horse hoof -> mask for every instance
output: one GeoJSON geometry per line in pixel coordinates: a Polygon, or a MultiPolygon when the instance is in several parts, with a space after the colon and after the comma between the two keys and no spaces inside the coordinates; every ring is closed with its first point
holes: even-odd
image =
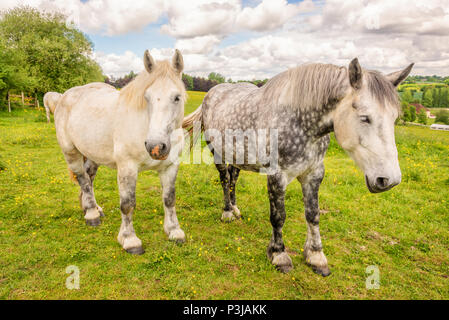
{"type": "Polygon", "coordinates": [[[329,270],[328,266],[322,267],[318,267],[312,266],[312,270],[316,273],[324,277],[326,277],[330,275],[331,273],[330,268],[329,270]]]}
{"type": "Polygon", "coordinates": [[[90,219],[86,219],[85,222],[86,220],[86,225],[90,226],[94,226],[95,227],[100,225],[101,224],[101,220],[99,216],[98,218],[90,219]]]}
{"type": "Polygon", "coordinates": [[[290,272],[293,268],[293,264],[291,259],[287,253],[285,252],[281,252],[283,253],[277,253],[279,254],[273,253],[273,255],[272,264],[275,265],[276,269],[282,273],[286,273],[290,272]]]}
{"type": "Polygon", "coordinates": [[[180,229],[174,229],[176,230],[172,230],[169,235],[169,240],[172,241],[177,242],[175,243],[181,244],[185,242],[185,233],[180,229]]]}
{"type": "Polygon", "coordinates": [[[99,206],[97,206],[97,210],[99,211],[101,217],[104,217],[105,215],[102,208],[99,206]]]}
{"type": "Polygon", "coordinates": [[[145,252],[143,248],[144,247],[133,247],[135,248],[131,248],[125,249],[128,253],[136,255],[141,255],[145,252]]]}
{"type": "Polygon", "coordinates": [[[231,222],[236,219],[232,211],[224,211],[222,215],[221,220],[223,222],[227,222],[227,223],[231,222]]]}
{"type": "Polygon", "coordinates": [[[233,205],[232,207],[235,218],[240,219],[242,218],[241,212],[240,211],[236,205],[233,205]]]}

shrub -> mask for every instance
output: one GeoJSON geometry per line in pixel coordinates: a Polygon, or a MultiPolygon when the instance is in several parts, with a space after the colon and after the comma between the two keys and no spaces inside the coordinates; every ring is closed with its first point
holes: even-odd
{"type": "Polygon", "coordinates": [[[449,125],[449,111],[445,110],[440,110],[442,111],[438,111],[436,114],[435,122],[437,123],[441,123],[449,125]]]}
{"type": "Polygon", "coordinates": [[[418,122],[425,125],[427,124],[427,120],[428,121],[426,112],[423,110],[421,110],[418,114],[418,122]]]}

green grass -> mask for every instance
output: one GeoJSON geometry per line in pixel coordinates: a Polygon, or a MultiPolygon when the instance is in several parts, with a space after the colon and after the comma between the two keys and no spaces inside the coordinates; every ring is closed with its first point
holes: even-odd
{"type": "MultiPolygon", "coordinates": [[[[370,194],[364,184],[363,175],[333,139],[325,161],[327,172],[320,191],[320,206],[325,210],[320,223],[323,245],[333,274],[326,279],[313,273],[304,263],[301,252],[306,233],[300,184],[294,182],[288,187],[286,197],[287,219],[284,228],[284,238],[295,267],[290,274],[282,274],[276,271],[266,258],[265,251],[271,235],[265,176],[242,171],[237,187],[237,200],[245,219],[229,224],[220,223],[222,195],[217,172],[212,165],[182,165],[177,179],[177,210],[181,225],[187,236],[186,244],[177,245],[168,241],[162,227],[163,211],[159,181],[156,173],[149,171],[138,175],[137,206],[134,223],[137,234],[143,242],[146,252],[142,257],[126,254],[116,240],[121,220],[115,171],[101,167],[95,181],[96,199],[107,214],[99,228],[86,227],[78,202],[78,187],[69,181],[65,162],[56,140],[54,125],[45,123],[43,112],[15,110],[12,114],[0,113],[0,298],[9,299],[82,299],[321,299],[440,299],[449,297],[449,133],[431,130],[427,128],[398,126],[396,131],[403,181],[399,186],[384,194],[370,194]],[[74,264],[80,268],[80,290],[67,290],[65,268],[74,264]],[[380,269],[380,290],[367,290],[365,269],[374,264],[380,269]]],[[[193,111],[201,102],[203,94],[190,92],[185,113],[193,111]]]]}

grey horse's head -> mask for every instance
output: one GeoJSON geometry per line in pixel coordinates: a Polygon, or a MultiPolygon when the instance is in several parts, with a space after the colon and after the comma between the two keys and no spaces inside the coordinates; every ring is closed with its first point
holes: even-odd
{"type": "Polygon", "coordinates": [[[399,164],[394,132],[394,123],[400,113],[400,106],[396,88],[409,74],[413,66],[413,63],[403,70],[386,75],[374,71],[362,70],[356,57],[348,66],[348,76],[350,85],[346,96],[336,107],[333,117],[335,135],[338,142],[349,154],[364,172],[367,186],[370,191],[374,193],[387,191],[401,182],[401,172],[399,164]]]}

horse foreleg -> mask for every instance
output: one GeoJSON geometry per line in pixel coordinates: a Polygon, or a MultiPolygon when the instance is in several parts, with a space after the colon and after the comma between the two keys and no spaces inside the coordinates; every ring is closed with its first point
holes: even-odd
{"type": "MultiPolygon", "coordinates": [[[[93,185],[96,174],[98,169],[98,165],[94,162],[88,159],[84,162],[84,167],[86,172],[89,176],[91,184],[92,189],[93,189],[93,185]]],[[[82,209],[84,207],[82,202],[83,196],[83,192],[81,189],[79,195],[80,205],[82,209]]],[[[103,210],[97,203],[97,208],[100,213],[101,216],[104,216],[103,210]]]]}
{"type": "Polygon", "coordinates": [[[229,222],[236,219],[235,218],[231,202],[230,189],[230,175],[226,164],[224,164],[218,163],[220,164],[216,164],[216,167],[219,172],[220,178],[221,183],[223,191],[223,197],[224,205],[221,220],[225,222],[229,222]]]}
{"type": "Polygon", "coordinates": [[[282,272],[287,273],[293,268],[292,260],[286,252],[282,237],[282,228],[284,224],[286,216],[284,202],[286,186],[287,186],[287,178],[281,173],[270,175],[267,178],[268,192],[270,203],[270,219],[273,229],[272,237],[267,249],[267,255],[269,259],[276,268],[282,272]]]}
{"type": "Polygon", "coordinates": [[[228,169],[230,177],[230,196],[231,206],[233,211],[236,218],[241,218],[241,214],[236,204],[236,189],[235,191],[237,181],[239,176],[240,169],[229,164],[228,169]]]}
{"type": "Polygon", "coordinates": [[[328,276],[330,272],[327,261],[322,249],[322,245],[320,236],[319,225],[320,213],[319,209],[318,196],[319,188],[324,176],[324,166],[322,163],[317,169],[302,179],[298,179],[301,183],[303,192],[305,211],[305,216],[307,223],[307,236],[304,248],[304,256],[306,263],[310,265],[315,272],[324,276],[328,276]]]}
{"type": "Polygon", "coordinates": [[[185,242],[185,232],[181,229],[177,218],[175,206],[175,184],[179,165],[173,165],[159,172],[159,175],[162,188],[163,189],[162,196],[164,207],[165,216],[164,217],[164,232],[168,235],[170,241],[175,241],[180,243],[185,242]]]}
{"type": "Polygon", "coordinates": [[[135,192],[137,177],[137,168],[133,165],[123,165],[118,167],[118,182],[120,197],[120,203],[122,222],[117,240],[128,253],[137,254],[143,254],[144,252],[141,240],[136,235],[133,227],[133,223],[132,219],[136,204],[135,192]]]}

